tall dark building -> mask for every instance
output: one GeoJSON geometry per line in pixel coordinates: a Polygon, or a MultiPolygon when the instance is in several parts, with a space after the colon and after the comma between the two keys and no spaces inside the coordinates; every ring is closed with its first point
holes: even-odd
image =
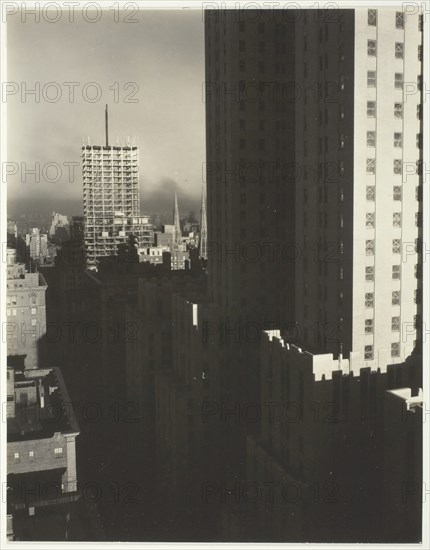
{"type": "Polygon", "coordinates": [[[217,11],[206,12],[205,40],[206,46],[206,116],[207,150],[208,262],[209,291],[212,299],[228,314],[239,311],[242,318],[265,324],[276,323],[288,319],[292,311],[293,262],[288,260],[294,240],[293,210],[294,206],[294,131],[295,125],[294,102],[294,27],[292,22],[273,15],[276,11],[217,11]]]}

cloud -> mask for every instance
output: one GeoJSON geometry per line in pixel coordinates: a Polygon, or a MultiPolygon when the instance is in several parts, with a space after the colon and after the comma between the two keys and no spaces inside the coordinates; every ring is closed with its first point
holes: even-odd
{"type": "MultiPolygon", "coordinates": [[[[205,112],[202,100],[202,84],[204,80],[204,34],[200,10],[140,10],[137,24],[114,23],[112,14],[106,10],[98,23],[88,24],[77,13],[73,24],[66,18],[55,24],[45,22],[35,23],[30,17],[23,25],[19,15],[8,17],[8,81],[17,83],[20,92],[8,97],[8,160],[31,169],[39,162],[41,171],[51,162],[62,166],[67,162],[80,163],[82,137],[91,136],[91,143],[104,142],[104,106],[109,102],[109,131],[111,143],[118,137],[121,143],[129,136],[137,136],[140,150],[140,186],[144,213],[171,209],[167,181],[176,181],[184,211],[193,204],[199,204],[202,181],[202,168],[205,158],[205,112]],[[95,82],[102,92],[100,100],[92,103],[86,97],[98,90],[90,82],[95,82]],[[54,82],[61,89],[61,99],[56,102],[47,102],[46,97],[54,97],[55,87],[54,82]],[[40,90],[38,102],[33,94],[21,95],[22,91],[34,89],[38,85],[40,90]],[[70,102],[68,82],[77,82],[70,102]],[[127,98],[137,99],[137,103],[125,102],[127,98]]],[[[39,183],[31,175],[24,178],[22,172],[8,178],[9,210],[27,212],[32,209],[70,213],[71,208],[82,208],[82,179],[79,166],[71,183],[64,176],[56,184],[45,180],[42,173],[39,183]]]]}

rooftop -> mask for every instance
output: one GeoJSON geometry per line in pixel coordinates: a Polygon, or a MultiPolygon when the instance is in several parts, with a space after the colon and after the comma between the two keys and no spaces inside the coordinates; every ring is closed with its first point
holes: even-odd
{"type": "Polygon", "coordinates": [[[8,396],[8,401],[12,397],[14,404],[14,416],[7,417],[7,437],[9,442],[48,438],[57,432],[68,433],[79,433],[79,427],[74,415],[72,405],[61,372],[59,368],[45,369],[30,369],[23,371],[14,371],[8,367],[8,376],[14,376],[14,392],[13,396],[8,396]]]}

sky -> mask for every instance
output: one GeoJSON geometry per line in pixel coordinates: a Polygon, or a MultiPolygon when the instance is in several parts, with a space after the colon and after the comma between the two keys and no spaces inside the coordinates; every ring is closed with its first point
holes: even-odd
{"type": "Polygon", "coordinates": [[[109,105],[109,142],[124,144],[127,136],[136,137],[140,152],[140,185],[142,213],[172,211],[174,187],[176,183],[181,215],[193,208],[198,211],[202,186],[202,166],[205,160],[205,107],[202,97],[204,77],[204,26],[201,10],[141,10],[133,16],[137,23],[124,22],[124,11],[116,23],[113,11],[103,11],[100,20],[93,23],[87,22],[78,10],[74,15],[74,22],[69,22],[67,14],[62,14],[60,21],[51,24],[43,18],[37,24],[31,16],[23,22],[20,14],[10,15],[7,20],[7,81],[9,85],[7,99],[7,160],[10,164],[8,170],[18,172],[8,176],[8,214],[53,211],[68,214],[80,214],[82,207],[82,181],[80,159],[83,138],[90,136],[91,144],[104,143],[104,120],[105,104],[109,105]],[[40,177],[39,183],[27,170],[35,170],[40,177]],[[37,97],[27,92],[37,87],[41,90],[37,97]]]}

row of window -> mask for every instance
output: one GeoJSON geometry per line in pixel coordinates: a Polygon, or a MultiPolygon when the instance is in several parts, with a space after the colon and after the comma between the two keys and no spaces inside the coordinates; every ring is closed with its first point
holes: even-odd
{"type": "MultiPolygon", "coordinates": [[[[17,305],[17,296],[7,296],[6,301],[6,305],[17,305]]],[[[34,296],[30,296],[30,305],[32,306],[37,305],[37,300],[36,296],[32,295],[34,296]]],[[[23,302],[23,296],[21,296],[21,302],[23,302]]]]}
{"type": "MultiPolygon", "coordinates": [[[[366,228],[371,228],[371,229],[375,227],[375,214],[376,213],[372,212],[370,213],[366,213],[366,228]]],[[[394,212],[393,215],[393,227],[401,227],[401,213],[399,212],[394,212]]]]}
{"type": "MultiPolygon", "coordinates": [[[[367,73],[367,87],[376,87],[376,70],[369,70],[367,73]]],[[[403,73],[395,73],[394,78],[394,87],[397,89],[403,89],[403,83],[404,85],[403,77],[403,73]]],[[[417,79],[417,89],[421,91],[422,87],[422,76],[418,74],[417,79]]]]}
{"type": "MultiPolygon", "coordinates": [[[[57,458],[62,458],[63,454],[63,448],[61,447],[57,447],[59,448],[54,448],[54,457],[57,458]]],[[[31,450],[28,453],[28,457],[30,460],[34,460],[36,458],[35,453],[35,451],[31,450]]],[[[14,454],[14,458],[15,462],[20,462],[21,458],[21,456],[19,452],[15,452],[14,454]]]]}
{"type": "MultiPolygon", "coordinates": [[[[17,310],[15,309],[7,309],[7,316],[16,316],[17,314],[17,310]]],[[[38,321],[34,318],[32,319],[31,320],[31,324],[32,326],[36,326],[37,322],[38,321]]]]}
{"type": "MultiPolygon", "coordinates": [[[[374,330],[374,319],[372,318],[368,318],[370,319],[365,319],[365,324],[364,331],[365,329],[365,334],[373,334],[374,330]]],[[[391,324],[391,328],[392,332],[399,332],[400,330],[400,317],[398,316],[394,316],[396,317],[392,317],[391,324]]]]}
{"type": "MultiPolygon", "coordinates": [[[[376,101],[367,101],[367,116],[372,119],[376,113],[376,101]]],[[[394,118],[403,119],[403,103],[396,102],[394,105],[394,118]]],[[[368,86],[372,87],[376,86],[376,71],[368,71],[367,82],[368,86]]],[[[417,117],[420,121],[421,117],[421,105],[417,105],[417,117]]],[[[417,145],[418,143],[418,134],[417,135],[417,145]]]]}
{"type": "MultiPolygon", "coordinates": [[[[367,52],[368,56],[375,57],[377,54],[377,41],[372,39],[367,41],[367,52]]],[[[396,59],[404,59],[404,42],[395,42],[394,54],[396,59]]],[[[418,60],[421,61],[422,59],[422,47],[420,44],[418,47],[418,60]]]]}
{"type": "MultiPolygon", "coordinates": [[[[402,12],[395,12],[395,29],[404,29],[405,21],[405,14],[402,12]]],[[[377,26],[377,9],[368,9],[368,26],[377,26]]],[[[418,19],[418,23],[419,31],[422,31],[423,25],[423,16],[419,15],[418,19]]]]}
{"type": "MultiPolygon", "coordinates": [[[[392,239],[392,253],[396,254],[400,254],[402,246],[401,239],[392,239]]],[[[366,255],[374,255],[374,249],[375,245],[373,239],[368,239],[365,243],[365,247],[366,255]]],[[[401,219],[401,213],[393,213],[393,223],[400,223],[401,219]]],[[[366,225],[367,223],[367,214],[366,216],[366,225]]],[[[396,227],[400,227],[400,225],[395,225],[396,227]]]]}
{"type": "MultiPolygon", "coordinates": [[[[372,282],[374,281],[374,277],[375,269],[373,265],[371,266],[366,266],[365,269],[365,280],[368,282],[372,282]]],[[[400,280],[401,270],[401,266],[399,265],[392,265],[392,279],[395,280],[400,280]]],[[[417,303],[418,298],[416,294],[415,299],[415,303],[417,303]]],[[[373,297],[372,299],[372,306],[365,306],[368,307],[373,307],[373,297]]],[[[418,266],[416,266],[416,275],[418,266]]]]}
{"type": "MultiPolygon", "coordinates": [[[[372,292],[367,292],[369,293],[365,293],[365,308],[373,308],[374,306],[374,293],[372,292]]],[[[395,290],[397,291],[392,291],[392,304],[393,306],[400,305],[400,302],[401,294],[400,290],[395,290]]]]}
{"type": "MultiPolygon", "coordinates": [[[[376,171],[376,158],[366,158],[366,173],[375,175],[376,171]]],[[[393,173],[402,175],[402,159],[393,159],[393,173]]],[[[420,174],[422,170],[422,164],[420,160],[415,163],[415,170],[416,174],[420,174]]],[[[399,138],[397,138],[401,140],[401,133],[399,138]]]]}
{"type": "MultiPolygon", "coordinates": [[[[400,355],[400,343],[398,342],[393,342],[391,345],[391,357],[399,357],[400,355]]],[[[367,360],[372,360],[373,358],[373,345],[367,345],[365,346],[364,359],[367,360]]]]}
{"type": "MultiPolygon", "coordinates": [[[[374,281],[375,273],[375,266],[369,264],[366,268],[366,281],[370,282],[374,281]]],[[[400,278],[400,265],[393,265],[391,268],[391,277],[394,281],[398,281],[400,278]]],[[[420,275],[420,267],[417,263],[415,266],[415,276],[420,275]]],[[[418,299],[417,295],[417,291],[415,291],[415,303],[417,303],[418,299]]],[[[373,307],[372,305],[368,307],[373,307]]]]}
{"type": "MultiPolygon", "coordinates": [[[[393,144],[395,148],[402,148],[403,146],[403,134],[400,132],[395,132],[393,136],[393,144]]],[[[376,145],[376,131],[367,131],[367,146],[370,147],[375,147],[376,145]]],[[[419,144],[420,136],[420,134],[417,134],[417,145],[419,144]]],[[[374,159],[368,159],[368,163],[372,161],[374,161],[374,159]]]]}

